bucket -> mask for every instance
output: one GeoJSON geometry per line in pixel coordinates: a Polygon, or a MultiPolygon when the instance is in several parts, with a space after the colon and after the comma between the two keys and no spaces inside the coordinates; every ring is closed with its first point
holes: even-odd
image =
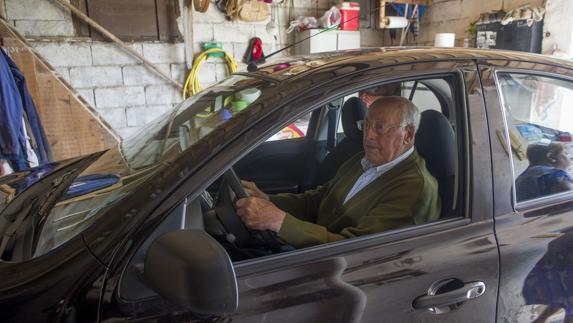
{"type": "Polygon", "coordinates": [[[343,30],[348,30],[357,31],[359,28],[359,22],[360,8],[359,3],[355,2],[343,2],[340,9],[341,14],[341,18],[340,29],[343,30]]]}

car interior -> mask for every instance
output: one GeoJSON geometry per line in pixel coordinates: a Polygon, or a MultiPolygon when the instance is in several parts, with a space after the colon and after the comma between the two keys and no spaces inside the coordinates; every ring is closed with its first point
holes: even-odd
{"type": "MultiPolygon", "coordinates": [[[[206,231],[224,247],[233,262],[241,261],[274,254],[295,251],[292,247],[282,245],[274,233],[248,229],[236,214],[234,204],[237,199],[246,195],[239,179],[252,181],[267,194],[286,193],[300,193],[324,183],[334,176],[342,163],[362,150],[362,133],[357,126],[357,121],[364,119],[368,108],[358,91],[333,99],[328,103],[304,114],[290,125],[286,136],[280,135],[285,129],[269,134],[268,140],[249,151],[220,177],[209,184],[203,193],[180,204],[156,230],[140,248],[123,275],[121,286],[121,296],[128,301],[149,297],[155,293],[141,282],[140,276],[142,271],[146,251],[155,238],[166,232],[181,229],[196,228],[206,231]],[[298,135],[292,138],[293,125],[298,135]]],[[[461,203],[463,186],[461,178],[464,162],[461,148],[464,134],[460,131],[465,115],[454,108],[460,100],[456,74],[437,77],[398,82],[391,85],[399,90],[394,94],[408,98],[416,104],[421,112],[420,124],[415,139],[415,148],[425,160],[429,171],[437,179],[442,205],[441,219],[462,216],[461,203]]],[[[389,84],[379,84],[374,87],[386,86],[389,84]]]]}

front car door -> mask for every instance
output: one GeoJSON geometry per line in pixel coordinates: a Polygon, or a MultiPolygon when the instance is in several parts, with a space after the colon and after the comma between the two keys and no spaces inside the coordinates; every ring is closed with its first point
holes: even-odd
{"type": "MultiPolygon", "coordinates": [[[[254,147],[262,138],[270,136],[287,124],[328,102],[370,86],[400,81],[409,82],[419,79],[450,79],[452,125],[455,129],[457,161],[455,187],[458,201],[448,218],[425,224],[259,258],[234,262],[239,291],[239,306],[237,312],[219,317],[188,314],[152,293],[147,293],[145,298],[125,301],[125,285],[121,285],[122,277],[127,273],[125,252],[118,253],[117,262],[111,265],[109,277],[103,288],[101,319],[114,320],[129,315],[128,319],[147,319],[163,317],[170,320],[202,320],[229,319],[235,322],[417,322],[421,321],[460,322],[491,322],[495,320],[498,279],[498,253],[493,232],[492,182],[489,138],[482,92],[475,62],[467,60],[449,61],[445,58],[439,61],[432,57],[429,62],[400,64],[376,68],[364,63],[339,64],[295,81],[301,86],[311,84],[315,86],[284,106],[282,111],[299,111],[288,120],[275,113],[260,122],[276,128],[251,126],[244,137],[227,145],[223,153],[215,155],[202,169],[189,178],[189,183],[204,187],[222,173],[221,167],[228,167],[250,151],[244,147],[254,147]]],[[[196,207],[189,207],[187,212],[202,212],[196,207]]],[[[392,56],[387,59],[393,63],[397,57],[392,56]]]]}
{"type": "Polygon", "coordinates": [[[491,60],[480,64],[480,72],[483,77],[492,146],[494,181],[496,232],[500,247],[501,263],[498,320],[502,322],[547,322],[573,318],[573,280],[570,272],[573,267],[573,253],[570,248],[573,241],[573,191],[563,189],[555,183],[565,184],[568,180],[566,172],[553,165],[554,156],[546,151],[552,145],[571,150],[571,134],[573,130],[573,66],[549,61],[535,64],[522,61],[501,61],[491,60]],[[536,155],[540,152],[543,160],[539,164],[536,155]]]}
{"type": "Polygon", "coordinates": [[[410,76],[413,80],[429,71],[454,75],[455,108],[460,121],[456,125],[459,140],[463,141],[458,178],[462,194],[466,194],[456,211],[457,216],[437,222],[258,259],[243,261],[236,264],[239,289],[239,311],[231,318],[237,322],[326,322],[330,321],[351,322],[410,322],[429,321],[452,322],[490,322],[495,320],[498,274],[498,257],[493,230],[491,183],[491,172],[489,158],[489,145],[483,101],[474,62],[440,62],[385,68],[370,72],[370,78],[374,75],[389,81],[410,76]],[[485,290],[475,287],[472,291],[482,296],[469,301],[434,307],[428,304],[439,304],[437,297],[427,297],[426,307],[419,300],[425,295],[450,293],[451,297],[463,290],[469,290],[482,282],[485,290]]]}

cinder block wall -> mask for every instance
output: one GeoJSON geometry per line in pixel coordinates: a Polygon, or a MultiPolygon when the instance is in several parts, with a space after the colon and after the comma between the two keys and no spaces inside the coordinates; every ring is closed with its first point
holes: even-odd
{"type": "MultiPolygon", "coordinates": [[[[168,111],[181,101],[180,92],[128,55],[112,43],[94,41],[90,39],[76,37],[70,12],[53,1],[43,0],[4,0],[2,10],[6,19],[11,23],[87,102],[93,106],[110,125],[123,137],[130,135],[161,114],[168,111]]],[[[223,49],[233,54],[237,62],[240,62],[251,37],[257,36],[263,40],[263,48],[266,54],[285,46],[294,39],[294,35],[286,33],[290,17],[295,18],[299,16],[315,16],[317,11],[320,15],[338,0],[318,0],[318,11],[315,1],[301,0],[294,0],[294,9],[291,13],[287,8],[282,6],[277,9],[279,32],[277,40],[265,30],[267,22],[251,23],[226,21],[224,15],[212,5],[206,13],[193,12],[193,40],[195,53],[200,52],[202,43],[214,40],[223,42],[223,49]]],[[[136,42],[129,45],[176,80],[183,83],[186,75],[185,52],[183,43],[136,42]]],[[[209,58],[201,67],[199,81],[205,87],[224,78],[228,74],[224,59],[209,58]]],[[[366,46],[380,46],[382,42],[381,32],[371,29],[362,32],[362,43],[366,46]]],[[[245,69],[245,64],[239,63],[239,69],[245,69]]],[[[284,51],[287,56],[291,51],[284,51]]]]}

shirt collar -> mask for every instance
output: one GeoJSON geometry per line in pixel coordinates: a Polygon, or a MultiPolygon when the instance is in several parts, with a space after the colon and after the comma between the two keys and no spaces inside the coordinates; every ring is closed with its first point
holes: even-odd
{"type": "MultiPolygon", "coordinates": [[[[389,162],[376,167],[375,168],[376,172],[380,174],[386,172],[402,161],[408,158],[414,151],[414,147],[411,147],[411,148],[393,160],[389,162]]],[[[363,157],[361,161],[361,163],[364,173],[372,168],[373,168],[372,163],[364,157],[363,157]]]]}

